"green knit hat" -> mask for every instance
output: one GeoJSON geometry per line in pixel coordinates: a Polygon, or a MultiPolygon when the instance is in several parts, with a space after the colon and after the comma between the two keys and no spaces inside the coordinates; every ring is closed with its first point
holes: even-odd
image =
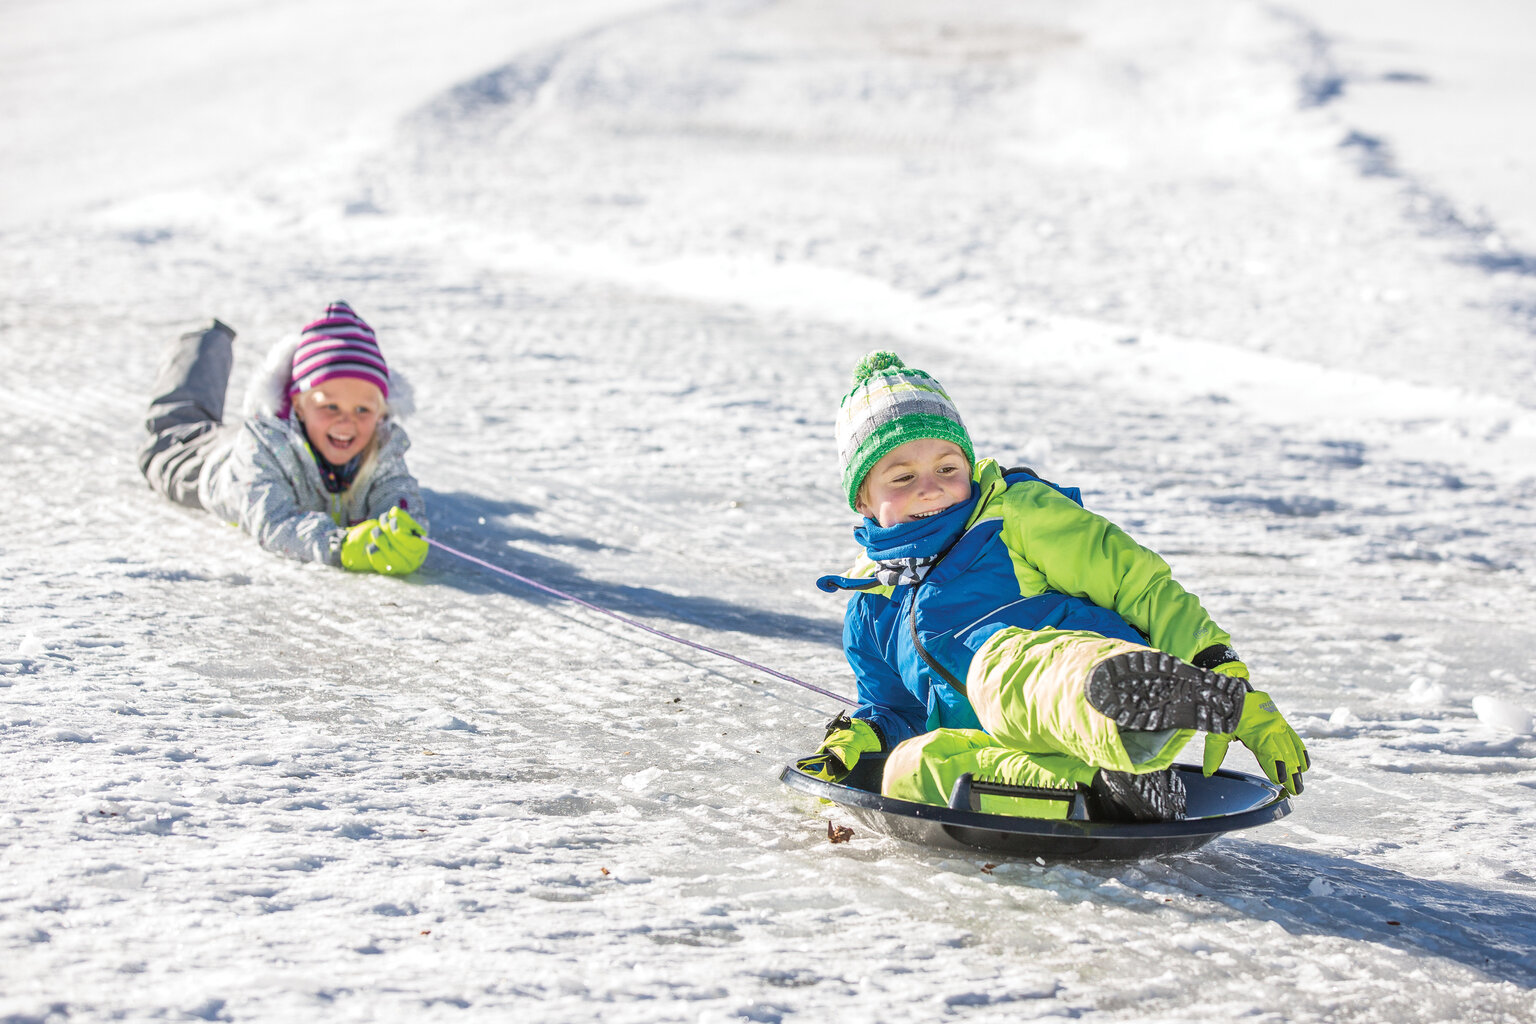
{"type": "Polygon", "coordinates": [[[906,442],[919,439],[949,440],[961,448],[972,467],[975,463],[973,444],[957,410],[939,382],[923,371],[907,367],[895,353],[875,350],[864,357],[853,372],[854,388],[842,399],[835,426],[843,484],[850,508],[856,509],[858,490],[866,475],[882,457],[906,442]]]}

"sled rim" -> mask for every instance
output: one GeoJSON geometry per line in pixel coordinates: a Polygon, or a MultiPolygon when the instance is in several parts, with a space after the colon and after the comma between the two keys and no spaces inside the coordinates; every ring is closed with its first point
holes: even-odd
{"type": "Polygon", "coordinates": [[[1175,764],[1194,803],[1210,805],[1233,801],[1240,805],[1232,811],[1220,811],[1172,822],[1134,823],[1028,818],[924,804],[884,796],[868,787],[870,771],[856,773],[867,784],[862,787],[817,779],[787,765],[779,778],[789,788],[841,806],[875,831],[909,841],[958,849],[1024,857],[1082,859],[1131,859],[1190,851],[1223,834],[1275,822],[1292,812],[1285,789],[1261,777],[1223,769],[1207,778],[1198,766],[1175,764]]]}

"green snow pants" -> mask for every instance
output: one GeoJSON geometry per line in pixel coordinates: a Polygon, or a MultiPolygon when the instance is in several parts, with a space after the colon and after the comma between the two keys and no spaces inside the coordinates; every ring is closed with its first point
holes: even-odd
{"type": "MultiPolygon", "coordinates": [[[[1194,730],[1126,731],[1087,703],[1086,688],[1091,670],[1108,657],[1146,647],[1084,631],[1028,630],[1010,626],[988,639],[974,657],[967,675],[968,697],[985,731],[940,729],[904,741],[888,756],[882,789],[886,796],[946,806],[955,782],[963,773],[1009,784],[1068,789],[1091,782],[1099,768],[1141,774],[1166,768],[1194,734],[1194,730]]],[[[1063,817],[1067,806],[1059,801],[1021,801],[1017,809],[998,811],[1040,817],[1063,817]]]]}

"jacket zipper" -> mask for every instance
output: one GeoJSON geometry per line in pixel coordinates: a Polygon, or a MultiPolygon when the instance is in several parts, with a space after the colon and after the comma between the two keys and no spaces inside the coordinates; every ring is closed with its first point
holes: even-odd
{"type": "Polygon", "coordinates": [[[953,687],[963,696],[968,696],[965,684],[931,656],[920,640],[916,620],[917,588],[923,584],[914,585],[912,606],[909,612],[909,622],[911,638],[915,649],[924,662],[944,681],[953,687]]]}
{"type": "MultiPolygon", "coordinates": [[[[913,585],[912,603],[909,612],[909,630],[914,648],[920,657],[934,673],[968,699],[968,693],[964,682],[957,678],[928,652],[920,640],[916,620],[916,609],[919,589],[926,581],[926,575],[924,580],[913,585]]],[[[930,575],[953,549],[971,530],[968,526],[955,540],[950,546],[942,552],[929,569],[930,575]]],[[[979,499],[977,509],[981,507],[979,499]]]]}

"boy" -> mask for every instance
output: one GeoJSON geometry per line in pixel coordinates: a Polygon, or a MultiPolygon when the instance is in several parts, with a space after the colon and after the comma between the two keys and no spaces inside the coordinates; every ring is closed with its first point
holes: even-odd
{"type": "Polygon", "coordinates": [[[1250,748],[1272,780],[1299,794],[1308,761],[1304,745],[1265,694],[1248,686],[1248,671],[1197,599],[1172,579],[1167,563],[1108,521],[1081,508],[1075,489],[1059,489],[1025,471],[1004,471],[992,460],[977,461],[965,425],[938,381],[884,351],[861,360],[836,422],[845,494],[865,521],[855,532],[868,557],[846,575],[822,577],[822,589],[854,591],[845,613],[844,649],[857,678],[859,707],[831,723],[820,749],[797,766],[824,779],[840,780],[866,752],[889,751],[882,791],[889,795],[943,805],[961,773],[1021,785],[1088,790],[1089,813],[1101,819],[1178,820],[1186,809],[1183,785],[1168,765],[1197,729],[1207,732],[1203,770],[1215,772],[1233,736],[1250,748]]]}

